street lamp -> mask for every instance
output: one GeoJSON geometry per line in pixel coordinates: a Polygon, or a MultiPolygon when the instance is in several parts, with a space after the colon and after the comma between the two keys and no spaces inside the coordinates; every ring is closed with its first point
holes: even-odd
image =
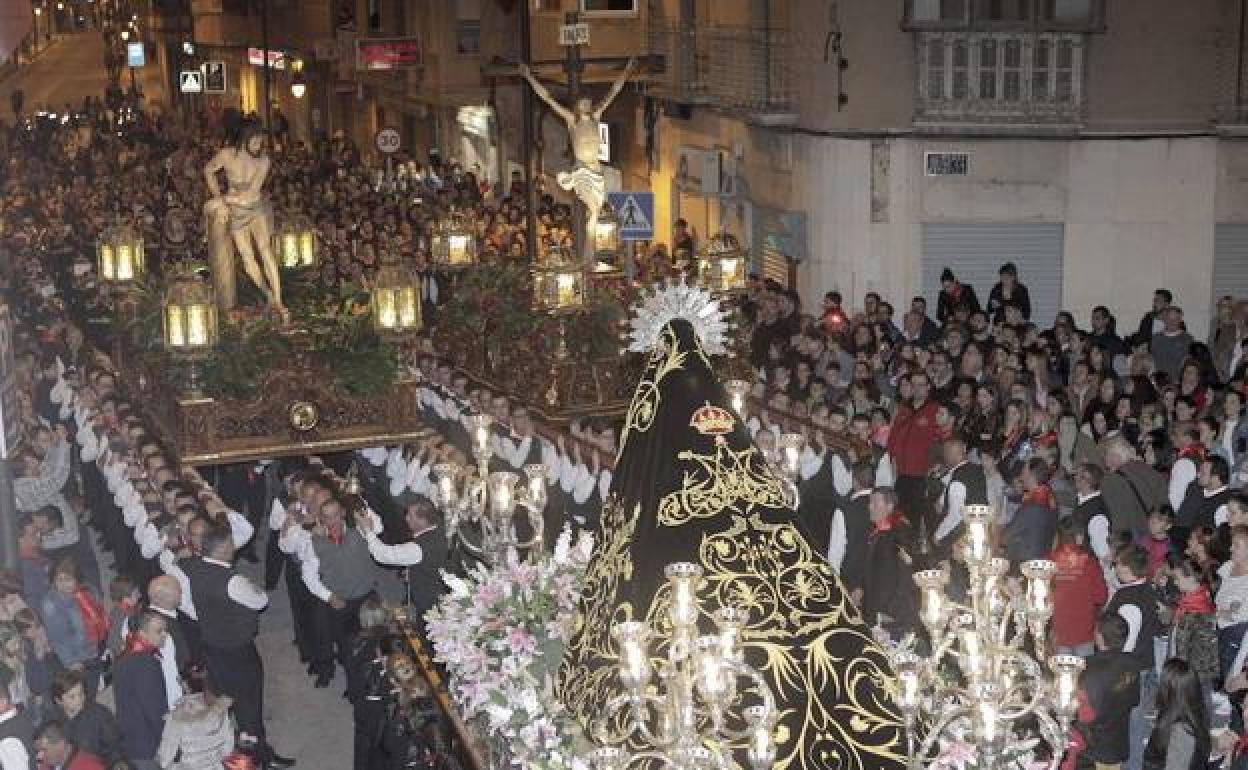
{"type": "Polygon", "coordinates": [[[293,73],[290,87],[293,96],[297,99],[302,99],[306,92],[307,88],[307,84],[306,79],[303,73],[303,61],[297,58],[292,61],[291,68],[293,73]]]}

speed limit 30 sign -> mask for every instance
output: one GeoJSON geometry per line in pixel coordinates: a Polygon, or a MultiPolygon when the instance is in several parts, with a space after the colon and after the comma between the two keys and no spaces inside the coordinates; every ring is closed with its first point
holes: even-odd
{"type": "Polygon", "coordinates": [[[397,129],[387,127],[379,130],[375,136],[375,145],[378,151],[386,155],[391,155],[398,151],[401,147],[401,135],[397,129]]]}

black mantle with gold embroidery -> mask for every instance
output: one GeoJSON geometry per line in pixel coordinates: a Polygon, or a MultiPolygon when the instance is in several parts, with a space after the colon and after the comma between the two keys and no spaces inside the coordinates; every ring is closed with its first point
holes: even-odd
{"type": "Polygon", "coordinates": [[[611,626],[623,620],[646,620],[663,629],[668,598],[662,569],[672,561],[699,563],[705,572],[699,596],[708,613],[726,604],[747,612],[748,620],[741,638],[748,662],[763,673],[776,695],[781,714],[777,770],[860,770],[903,767],[905,750],[904,726],[887,690],[891,674],[885,654],[876,645],[832,569],[799,532],[796,513],[784,506],[780,482],[770,473],[739,419],[725,433],[718,417],[730,402],[688,322],[677,320],[666,326],[630,405],[611,494],[604,505],[598,546],[590,565],[575,628],[558,678],[559,695],[586,726],[619,688],[611,626]]]}

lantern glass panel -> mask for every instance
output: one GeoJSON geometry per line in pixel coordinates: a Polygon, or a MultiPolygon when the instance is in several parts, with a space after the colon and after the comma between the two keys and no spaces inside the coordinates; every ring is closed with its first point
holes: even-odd
{"type": "Polygon", "coordinates": [[[167,347],[172,350],[183,349],[186,345],[185,325],[183,321],[184,309],[177,305],[170,305],[166,310],[166,316],[165,339],[167,347]]]}

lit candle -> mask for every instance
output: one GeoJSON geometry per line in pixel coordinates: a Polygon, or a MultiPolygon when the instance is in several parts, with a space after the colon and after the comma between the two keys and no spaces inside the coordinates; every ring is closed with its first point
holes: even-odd
{"type": "Polygon", "coordinates": [[[991,535],[992,509],[985,505],[966,505],[965,521],[967,533],[966,546],[966,554],[968,562],[975,563],[981,563],[991,557],[991,535]]]}
{"type": "Polygon", "coordinates": [[[127,244],[123,244],[118,248],[117,259],[117,279],[120,281],[126,281],[133,280],[134,276],[133,253],[132,247],[127,244]]]}
{"type": "Polygon", "coordinates": [[[988,745],[996,742],[998,735],[998,726],[997,722],[998,710],[996,699],[996,688],[986,684],[981,686],[979,695],[974,707],[973,720],[973,731],[978,741],[988,745]]]}
{"type": "Polygon", "coordinates": [[[698,637],[696,644],[697,686],[702,697],[710,704],[718,705],[728,688],[722,659],[719,655],[720,638],[714,635],[698,637]]]}
{"type": "Polygon", "coordinates": [[[908,652],[898,654],[894,657],[893,664],[897,675],[898,687],[897,699],[899,707],[905,715],[914,715],[919,711],[920,703],[921,684],[919,673],[919,660],[917,655],[908,652]]]}
{"type": "Polygon", "coordinates": [[[558,306],[569,306],[575,304],[576,296],[576,276],[566,273],[561,273],[557,275],[557,300],[558,306]]]}
{"type": "Polygon", "coordinates": [[[300,239],[300,258],[303,266],[310,266],[314,263],[315,245],[315,236],[313,232],[309,230],[302,233],[300,239]]]}
{"type": "Polygon", "coordinates": [[[635,692],[641,690],[649,682],[651,671],[646,645],[648,630],[644,623],[633,621],[616,623],[611,631],[619,646],[619,673],[622,686],[635,692]]]}
{"type": "Polygon", "coordinates": [[[946,612],[944,590],[948,579],[944,570],[930,569],[914,573],[914,580],[920,591],[920,619],[931,632],[943,626],[946,616],[946,612]]]}
{"type": "Polygon", "coordinates": [[[401,329],[411,329],[417,326],[417,300],[414,287],[410,286],[406,286],[401,290],[399,300],[399,324],[401,329]]]}
{"type": "Polygon", "coordinates": [[[730,404],[732,408],[742,420],[747,419],[746,408],[747,401],[746,401],[750,388],[749,384],[742,380],[730,380],[724,385],[730,399],[730,404]]]}
{"type": "Polygon", "coordinates": [[[769,770],[775,762],[776,756],[776,748],[772,736],[772,728],[768,723],[751,728],[749,745],[747,749],[747,758],[753,770],[769,770]]]}
{"type": "Polygon", "coordinates": [[[467,250],[468,239],[467,235],[457,234],[449,236],[448,240],[449,250],[449,260],[450,264],[455,265],[468,262],[468,248],[467,250]]]}
{"type": "Polygon", "coordinates": [[[1085,663],[1083,659],[1077,656],[1069,655],[1057,655],[1050,658],[1050,666],[1055,675],[1054,688],[1054,701],[1059,714],[1072,719],[1078,707],[1077,694],[1077,687],[1079,674],[1084,668],[1085,663]]]}
{"type": "Polygon", "coordinates": [[[669,564],[664,571],[669,582],[670,592],[669,619],[676,628],[688,628],[696,623],[698,615],[695,593],[698,582],[702,574],[702,569],[697,565],[685,562],[669,564]]]}
{"type": "Polygon", "coordinates": [[[397,324],[397,312],[395,304],[395,293],[393,289],[377,289],[379,320],[380,326],[384,329],[392,330],[396,328],[397,324]]]}
{"type": "Polygon", "coordinates": [[[209,344],[208,333],[207,306],[195,304],[187,307],[187,344],[191,347],[203,347],[209,344]]]}
{"type": "Polygon", "coordinates": [[[732,258],[726,258],[720,260],[720,281],[722,290],[730,290],[736,288],[737,284],[737,274],[739,267],[740,260],[732,258]]]}
{"type": "Polygon", "coordinates": [[[116,263],[114,247],[110,244],[102,244],[100,251],[101,257],[100,262],[101,278],[105,280],[114,280],[116,276],[116,263]]]}
{"type": "Polygon", "coordinates": [[[172,305],[167,308],[167,341],[170,346],[176,348],[183,348],[187,343],[182,314],[182,307],[176,305],[172,305]]]}
{"type": "Polygon", "coordinates": [[[779,446],[782,450],[783,471],[788,478],[796,480],[800,473],[801,463],[801,456],[805,441],[801,434],[793,433],[787,433],[780,436],[779,441],[779,446]]]}
{"type": "Polygon", "coordinates": [[[1046,615],[1051,614],[1053,609],[1050,583],[1056,571],[1056,566],[1053,561],[1039,559],[1025,562],[1021,567],[1021,571],[1028,580],[1027,599],[1027,606],[1029,611],[1038,615],[1046,615]]]}
{"type": "Polygon", "coordinates": [[[965,676],[974,683],[982,679],[987,672],[988,662],[983,642],[970,616],[963,616],[958,633],[961,651],[961,667],[965,676]]]}
{"type": "Polygon", "coordinates": [[[496,518],[506,518],[511,516],[515,509],[515,501],[514,488],[518,478],[515,473],[500,471],[489,474],[490,490],[490,503],[492,511],[496,518]]]}
{"type": "Polygon", "coordinates": [[[543,463],[526,464],[524,468],[527,479],[529,503],[539,510],[543,509],[547,502],[546,474],[547,470],[543,463]]]}
{"type": "Polygon", "coordinates": [[[741,651],[739,646],[740,634],[745,622],[744,613],[733,607],[721,607],[714,615],[719,632],[720,645],[719,653],[724,660],[739,661],[741,657],[741,651]]]}

